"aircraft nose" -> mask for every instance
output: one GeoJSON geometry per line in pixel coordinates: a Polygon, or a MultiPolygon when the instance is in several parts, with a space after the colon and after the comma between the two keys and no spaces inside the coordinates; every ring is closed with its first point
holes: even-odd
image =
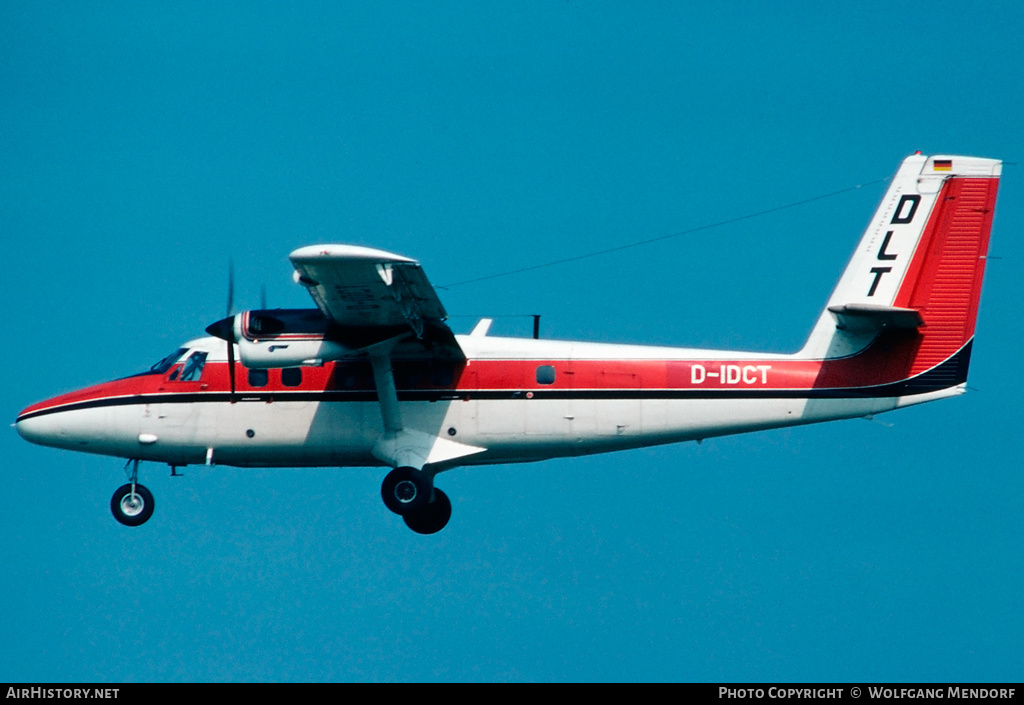
{"type": "Polygon", "coordinates": [[[127,380],[131,383],[134,378],[126,378],[66,393],[34,404],[21,411],[14,424],[17,431],[22,438],[34,444],[67,449],[102,453],[111,450],[111,455],[123,452],[120,447],[112,449],[108,447],[110,442],[137,438],[138,430],[131,411],[116,418],[112,416],[107,400],[125,395],[117,385],[127,380]]]}
{"type": "Polygon", "coordinates": [[[56,447],[63,447],[68,440],[71,429],[69,413],[59,407],[66,400],[62,397],[56,397],[29,406],[20,412],[14,424],[19,435],[25,440],[35,444],[56,447]]]}
{"type": "Polygon", "coordinates": [[[59,434],[59,430],[54,427],[53,420],[43,416],[34,416],[22,412],[14,423],[15,428],[20,436],[27,441],[41,445],[47,445],[48,440],[59,434]]]}

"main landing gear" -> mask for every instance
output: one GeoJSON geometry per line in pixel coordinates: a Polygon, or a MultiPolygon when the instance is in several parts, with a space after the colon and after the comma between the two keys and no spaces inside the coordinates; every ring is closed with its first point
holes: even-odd
{"type": "Polygon", "coordinates": [[[441,490],[433,486],[433,476],[411,467],[399,467],[388,473],[382,484],[381,492],[384,503],[391,511],[401,516],[409,528],[419,534],[431,534],[439,532],[448,524],[452,510],[450,500],[441,490]]]}
{"type": "Polygon", "coordinates": [[[152,516],[155,505],[153,497],[149,490],[144,486],[137,483],[139,460],[128,461],[132,464],[130,482],[118,488],[113,495],[111,501],[111,510],[115,519],[122,524],[128,526],[138,526],[144,523],[152,516]]]}

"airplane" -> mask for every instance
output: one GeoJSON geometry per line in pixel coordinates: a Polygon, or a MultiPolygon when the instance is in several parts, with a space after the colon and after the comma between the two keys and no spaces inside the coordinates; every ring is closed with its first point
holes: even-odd
{"type": "Polygon", "coordinates": [[[462,466],[524,462],[614,451],[877,414],[964,393],[1002,162],[993,159],[916,153],[904,159],[805,343],[796,354],[759,353],[489,336],[490,319],[482,319],[469,335],[455,335],[445,322],[447,314],[418,261],[378,249],[336,244],[305,246],[290,253],[294,281],[308,290],[317,308],[246,310],[209,325],[209,336],[189,341],[144,372],[58,396],[25,408],[16,419],[17,432],[31,443],[124,458],[131,477],[111,498],[112,515],[125,526],[140,526],[154,514],[154,497],[138,480],[139,462],[152,461],[178,467],[194,464],[257,467],[369,466],[389,468],[380,488],[384,504],[418,534],[434,534],[449,524],[452,502],[435,484],[437,474],[462,466]]]}

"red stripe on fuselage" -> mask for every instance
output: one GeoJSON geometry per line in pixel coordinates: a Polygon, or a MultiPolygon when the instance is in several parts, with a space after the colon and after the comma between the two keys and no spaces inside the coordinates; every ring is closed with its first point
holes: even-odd
{"type": "MultiPolygon", "coordinates": [[[[894,383],[906,379],[906,364],[893,363],[893,344],[873,346],[863,353],[842,360],[816,361],[782,359],[692,360],[476,360],[465,363],[451,363],[449,384],[439,384],[432,377],[441,363],[394,363],[398,392],[430,390],[468,399],[478,392],[513,391],[532,392],[578,390],[618,391],[686,391],[753,390],[797,392],[827,389],[854,389],[894,383]],[[537,367],[547,364],[555,368],[555,382],[548,385],[537,382],[537,367]]],[[[173,369],[162,375],[142,375],[111,381],[49,399],[26,408],[18,417],[104,399],[122,398],[129,404],[134,396],[147,403],[159,403],[159,399],[208,394],[224,395],[230,390],[227,363],[208,362],[199,381],[170,381],[173,369]]],[[[258,394],[263,401],[272,402],[274,395],[298,392],[372,392],[375,388],[369,363],[334,363],[302,368],[302,384],[296,387],[282,385],[280,369],[269,369],[267,386],[250,386],[246,368],[237,362],[235,400],[242,401],[258,394]]],[[[894,358],[913,359],[909,351],[894,358]]],[[[896,345],[911,345],[897,340],[896,345]]]]}

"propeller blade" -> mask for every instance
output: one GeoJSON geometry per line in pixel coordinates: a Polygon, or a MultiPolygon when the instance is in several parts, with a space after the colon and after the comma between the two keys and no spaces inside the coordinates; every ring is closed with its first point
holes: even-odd
{"type": "Polygon", "coordinates": [[[206,332],[210,335],[226,341],[230,386],[230,400],[233,404],[235,400],[236,383],[235,378],[235,366],[234,345],[235,341],[234,324],[235,316],[229,316],[225,318],[217,321],[206,328],[206,332]]]}
{"type": "Polygon", "coordinates": [[[236,387],[235,372],[234,344],[230,339],[227,343],[229,379],[230,381],[230,390],[229,403],[235,403],[235,393],[236,387]]]}
{"type": "Polygon", "coordinates": [[[226,317],[213,323],[206,328],[206,332],[210,335],[226,341],[229,377],[230,383],[230,394],[229,399],[231,403],[235,402],[236,381],[234,347],[235,340],[234,327],[234,271],[233,258],[229,258],[227,301],[226,308],[226,317]]]}
{"type": "Polygon", "coordinates": [[[233,310],[234,304],[233,305],[234,297],[234,272],[233,259],[229,259],[228,289],[226,316],[232,316],[234,312],[233,310]]]}

